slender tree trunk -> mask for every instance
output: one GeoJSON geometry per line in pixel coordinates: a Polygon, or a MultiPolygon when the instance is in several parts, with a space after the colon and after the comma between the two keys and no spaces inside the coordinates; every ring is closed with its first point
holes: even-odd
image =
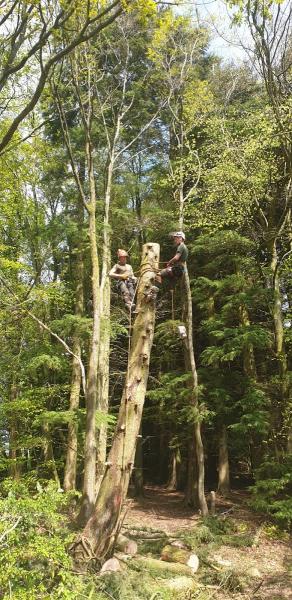
{"type": "MultiPolygon", "coordinates": [[[[65,491],[75,489],[76,483],[77,455],[78,438],[77,440],[78,427],[74,417],[68,426],[68,433],[66,457],[63,486],[65,491]]],[[[80,236],[77,242],[77,250],[75,276],[76,282],[76,293],[75,316],[82,317],[84,310],[84,288],[83,284],[84,272],[84,268],[82,248],[82,240],[80,236]]],[[[81,374],[80,365],[77,359],[73,356],[72,367],[72,371],[70,397],[70,402],[69,407],[72,412],[76,411],[79,406],[80,391],[81,385],[81,374]]],[[[80,336],[76,334],[74,336],[72,350],[76,357],[81,357],[81,345],[80,336]]],[[[83,224],[83,207],[79,201],[78,212],[78,225],[81,232],[83,224]]]]}
{"type": "MultiPolygon", "coordinates": [[[[243,366],[245,374],[252,380],[256,381],[257,377],[256,366],[253,344],[249,343],[246,343],[243,349],[243,366]]],[[[242,304],[239,309],[239,316],[241,324],[246,328],[250,327],[250,321],[248,312],[246,306],[242,304]]]]}
{"type": "Polygon", "coordinates": [[[143,466],[143,456],[142,433],[142,429],[140,426],[139,434],[137,440],[134,468],[133,474],[133,478],[135,491],[135,497],[144,497],[143,466]]]}
{"type": "Polygon", "coordinates": [[[80,511],[78,518],[80,524],[85,524],[90,517],[94,509],[95,500],[96,494],[95,490],[96,474],[96,416],[97,394],[97,376],[99,352],[100,330],[100,315],[99,311],[100,305],[99,262],[97,250],[96,227],[96,197],[92,150],[91,140],[87,138],[86,145],[86,156],[88,168],[89,187],[90,195],[90,203],[88,207],[89,219],[89,235],[92,277],[93,324],[87,381],[86,400],[86,422],[85,445],[84,472],[83,493],[80,511]]]}
{"type": "Polygon", "coordinates": [[[272,313],[274,325],[275,343],[275,351],[279,366],[279,373],[281,377],[285,377],[287,370],[287,358],[284,349],[284,330],[283,326],[282,303],[278,270],[278,258],[276,244],[276,240],[273,240],[270,245],[269,249],[271,257],[270,265],[272,274],[274,297],[273,309],[272,313]]]}
{"type": "Polygon", "coordinates": [[[282,308],[282,300],[280,287],[278,257],[276,239],[272,239],[268,247],[270,255],[270,264],[274,297],[272,313],[274,327],[275,353],[277,361],[281,388],[281,402],[274,406],[273,415],[274,439],[275,454],[278,458],[286,448],[283,443],[285,426],[284,419],[285,408],[287,405],[289,395],[289,391],[287,373],[287,357],[284,346],[284,332],[282,308]]]}
{"type": "Polygon", "coordinates": [[[218,442],[219,446],[218,467],[218,491],[224,496],[229,493],[230,489],[229,461],[229,457],[227,439],[227,430],[226,426],[223,422],[219,427],[219,431],[218,442]]]}
{"type": "Polygon", "coordinates": [[[175,448],[171,450],[170,469],[170,473],[168,482],[167,487],[168,490],[177,490],[178,486],[178,471],[180,463],[180,453],[179,448],[175,448]]]}
{"type": "MultiPolygon", "coordinates": [[[[257,383],[257,377],[256,362],[255,360],[253,344],[247,343],[243,348],[243,369],[245,374],[253,383],[257,383]]],[[[255,469],[259,467],[263,459],[264,448],[262,442],[262,436],[255,432],[251,434],[250,452],[251,468],[254,474],[255,469]]],[[[248,311],[245,305],[241,305],[239,308],[239,319],[241,324],[246,327],[250,327],[250,320],[248,311]]]]}
{"type": "Polygon", "coordinates": [[[165,431],[164,432],[161,426],[159,428],[159,446],[158,467],[158,479],[160,484],[165,483],[165,451],[166,443],[167,443],[165,431]]]}
{"type": "Polygon", "coordinates": [[[199,506],[198,493],[198,486],[197,467],[196,452],[194,440],[194,436],[191,436],[188,442],[188,452],[187,475],[187,479],[185,496],[184,503],[188,506],[192,507],[195,506],[199,506]]]}
{"type": "Polygon", "coordinates": [[[101,560],[110,553],[115,541],[115,536],[120,527],[123,504],[127,494],[129,482],[133,466],[136,445],[142,418],[142,414],[148,379],[150,356],[154,333],[155,311],[155,302],[151,297],[150,289],[155,279],[155,271],[158,267],[159,261],[159,245],[148,243],[143,247],[143,257],[141,267],[141,275],[138,292],[137,305],[138,314],[134,323],[130,354],[128,358],[128,369],[117,423],[112,445],[107,462],[107,469],[99,490],[94,513],[88,522],[81,537],[74,546],[75,561],[83,563],[90,556],[95,556],[101,560]]]}
{"type": "MultiPolygon", "coordinates": [[[[16,446],[17,446],[17,423],[15,418],[13,417],[10,425],[9,432],[9,458],[11,462],[9,470],[10,472],[10,476],[15,480],[19,480],[21,474],[21,470],[20,465],[18,459],[18,454],[16,446]]],[[[11,402],[16,402],[18,394],[17,387],[14,382],[11,386],[11,402]]]]}
{"type": "MultiPolygon", "coordinates": [[[[109,378],[109,366],[110,344],[110,283],[108,279],[102,292],[103,297],[102,304],[102,311],[100,321],[100,342],[99,359],[98,382],[98,401],[97,406],[98,410],[106,416],[108,412],[109,378]]],[[[96,478],[96,484],[95,489],[97,494],[104,474],[106,458],[107,438],[107,427],[106,423],[102,423],[99,428],[97,436],[96,478]]]]}
{"type": "MultiPolygon", "coordinates": [[[[110,151],[110,155],[107,173],[107,177],[105,197],[103,233],[102,271],[100,289],[100,336],[99,359],[98,388],[98,408],[104,415],[108,414],[109,374],[110,334],[110,297],[111,293],[110,282],[108,275],[111,263],[111,256],[110,245],[111,241],[109,220],[114,161],[115,146],[120,128],[119,119],[114,138],[113,146],[110,151]]],[[[96,494],[97,494],[104,474],[106,458],[107,434],[107,428],[106,424],[101,424],[98,433],[97,444],[96,483],[96,494]]]]}
{"type": "MultiPolygon", "coordinates": [[[[194,354],[193,341],[192,312],[192,301],[189,277],[187,269],[186,270],[184,278],[185,298],[185,310],[187,337],[185,340],[185,357],[186,369],[190,371],[192,379],[191,390],[191,404],[199,414],[198,388],[198,382],[196,366],[194,354]]],[[[204,487],[205,476],[204,455],[204,450],[202,441],[200,420],[198,414],[197,419],[193,426],[194,445],[196,453],[197,471],[197,491],[199,507],[203,516],[208,515],[208,508],[205,496],[204,487]]]]}
{"type": "Polygon", "coordinates": [[[60,488],[60,481],[54,458],[53,448],[50,431],[48,423],[43,423],[44,440],[43,445],[44,455],[44,459],[47,464],[48,462],[48,467],[51,472],[53,477],[59,488],[60,488]]]}
{"type": "Polygon", "coordinates": [[[20,465],[18,459],[18,453],[16,448],[17,438],[17,431],[15,422],[13,422],[10,427],[9,434],[9,458],[11,462],[9,472],[10,470],[10,476],[15,480],[19,480],[21,473],[20,465]]]}
{"type": "MultiPolygon", "coordinates": [[[[193,344],[193,329],[192,306],[192,301],[189,277],[187,267],[186,268],[184,278],[184,310],[186,323],[187,337],[185,340],[185,360],[186,370],[190,370],[192,379],[191,398],[191,403],[199,413],[198,388],[198,381],[193,344]]],[[[193,469],[192,474],[196,473],[197,477],[194,493],[188,492],[189,500],[196,495],[199,507],[203,516],[208,515],[208,508],[205,496],[204,487],[205,477],[204,454],[201,432],[201,423],[199,417],[193,426],[194,445],[195,453],[194,460],[197,467],[193,469]]],[[[184,218],[184,207],[185,203],[184,190],[184,174],[183,167],[184,145],[183,110],[182,104],[180,102],[179,113],[179,135],[178,133],[179,144],[178,151],[180,160],[179,183],[178,189],[179,209],[179,227],[183,230],[184,218]]]]}

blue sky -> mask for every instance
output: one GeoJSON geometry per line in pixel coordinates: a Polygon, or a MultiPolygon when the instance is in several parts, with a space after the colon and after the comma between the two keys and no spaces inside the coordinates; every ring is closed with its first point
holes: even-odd
{"type": "Polygon", "coordinates": [[[182,4],[175,10],[181,14],[192,14],[195,20],[197,20],[197,16],[202,23],[208,23],[212,32],[211,50],[225,60],[230,61],[240,62],[247,59],[247,55],[241,45],[241,41],[247,42],[247,31],[242,28],[237,30],[231,26],[231,13],[227,8],[224,0],[182,0],[182,4]]]}

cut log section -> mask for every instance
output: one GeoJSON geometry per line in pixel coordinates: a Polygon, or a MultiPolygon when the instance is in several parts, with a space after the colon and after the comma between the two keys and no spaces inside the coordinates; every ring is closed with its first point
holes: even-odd
{"type": "Polygon", "coordinates": [[[133,540],[131,540],[125,536],[121,534],[119,534],[115,546],[116,549],[121,551],[122,552],[127,555],[133,556],[137,554],[138,548],[137,543],[133,540]]]}
{"type": "Polygon", "coordinates": [[[193,573],[197,572],[199,565],[199,561],[198,556],[194,553],[188,550],[181,548],[176,547],[172,545],[168,545],[163,548],[161,555],[161,560],[164,561],[179,563],[183,564],[192,569],[193,573]]]}
{"type": "Polygon", "coordinates": [[[186,565],[181,563],[169,562],[157,559],[150,557],[146,557],[137,555],[133,560],[142,567],[146,569],[164,572],[167,571],[170,573],[174,574],[191,576],[194,574],[194,570],[190,567],[186,565]]]}

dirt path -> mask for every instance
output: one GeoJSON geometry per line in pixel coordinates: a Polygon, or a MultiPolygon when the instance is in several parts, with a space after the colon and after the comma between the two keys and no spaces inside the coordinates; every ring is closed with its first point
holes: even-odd
{"type": "MultiPolygon", "coordinates": [[[[203,552],[208,552],[208,558],[221,568],[238,575],[239,580],[242,575],[250,574],[250,583],[247,589],[235,590],[221,590],[219,585],[219,591],[213,590],[212,597],[221,600],[226,598],[258,600],[292,600],[292,579],[291,548],[286,534],[281,540],[274,527],[267,524],[264,518],[250,511],[247,506],[248,494],[244,492],[233,492],[228,500],[217,499],[216,514],[225,521],[232,522],[238,531],[238,541],[235,534],[230,542],[227,536],[222,535],[222,540],[214,544],[210,543],[205,544],[203,552]],[[249,541],[245,544],[241,544],[240,536],[245,536],[249,541]]],[[[177,532],[192,531],[202,524],[200,516],[184,505],[182,492],[173,492],[161,487],[151,486],[145,488],[145,498],[130,501],[132,506],[125,520],[125,527],[145,527],[162,531],[169,535],[173,535],[177,532]]],[[[198,547],[198,554],[203,550],[198,547]]]]}
{"type": "Polygon", "coordinates": [[[175,491],[170,491],[164,488],[156,486],[145,486],[145,496],[138,500],[132,500],[132,505],[127,517],[125,523],[137,526],[143,526],[161,530],[169,534],[173,533],[180,529],[187,528],[195,525],[199,518],[198,514],[194,514],[194,511],[184,505],[184,495],[180,492],[175,491]]]}

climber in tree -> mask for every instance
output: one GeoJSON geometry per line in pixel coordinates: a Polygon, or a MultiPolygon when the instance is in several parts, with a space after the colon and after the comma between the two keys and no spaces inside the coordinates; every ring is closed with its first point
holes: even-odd
{"type": "Polygon", "coordinates": [[[188,256],[188,250],[185,244],[185,235],[182,231],[178,231],[172,235],[176,249],[175,255],[168,261],[166,268],[161,270],[157,275],[156,278],[158,285],[161,284],[162,280],[166,279],[174,285],[176,284],[177,280],[181,278],[185,271],[185,267],[188,256]]]}
{"type": "Polygon", "coordinates": [[[130,311],[135,308],[133,301],[135,293],[135,285],[136,279],[134,276],[133,270],[131,265],[127,263],[128,254],[125,250],[119,249],[117,253],[118,257],[118,262],[114,265],[109,273],[109,277],[116,280],[118,289],[121,294],[125,304],[126,308],[130,311]]]}

